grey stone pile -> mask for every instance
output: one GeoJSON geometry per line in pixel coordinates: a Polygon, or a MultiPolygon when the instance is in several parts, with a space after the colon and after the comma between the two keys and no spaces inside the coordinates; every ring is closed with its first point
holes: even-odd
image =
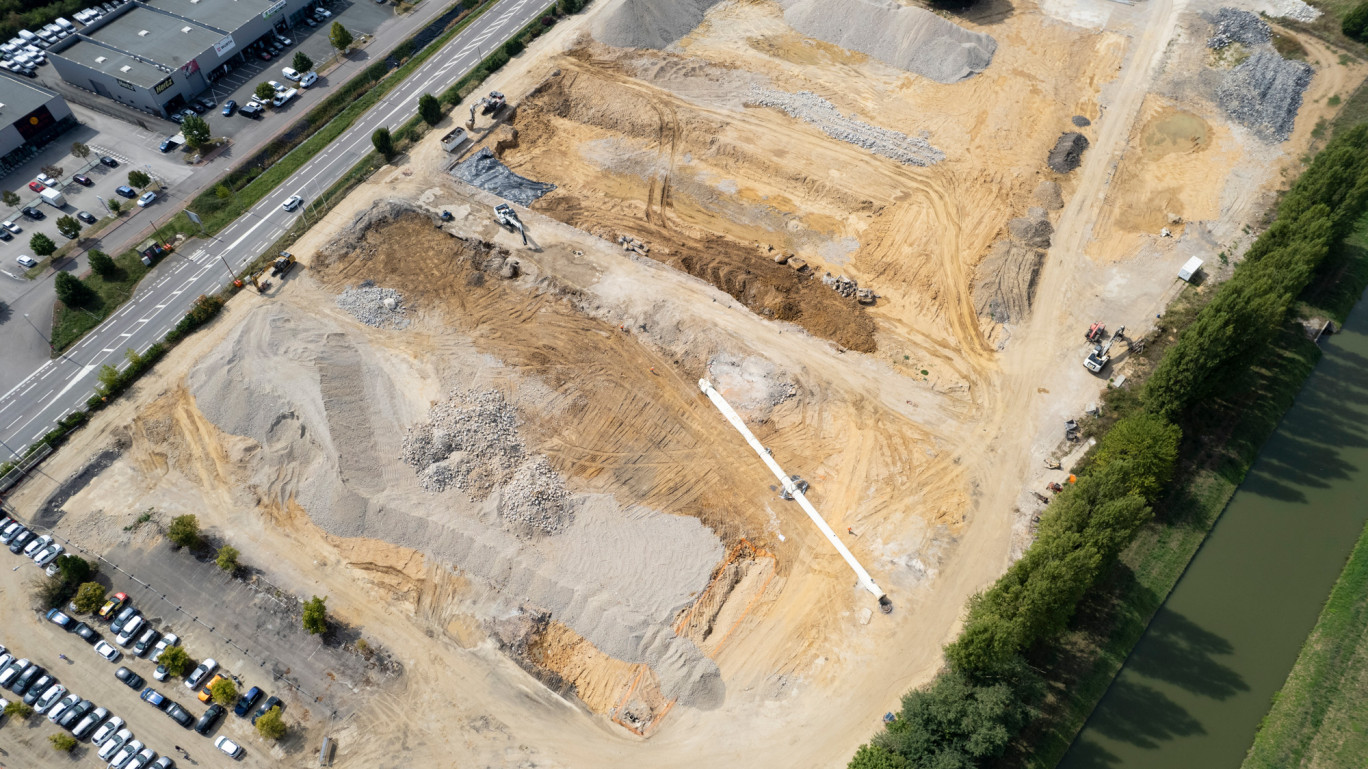
{"type": "Polygon", "coordinates": [[[556,188],[554,184],[533,181],[514,173],[498,159],[488,147],[482,147],[479,151],[452,169],[451,174],[459,180],[523,206],[530,206],[534,201],[556,188]]]}
{"type": "Polygon", "coordinates": [[[1091,121],[1087,117],[1080,115],[1076,115],[1071,118],[1071,122],[1077,127],[1086,127],[1091,125],[1091,121]]]}
{"type": "Polygon", "coordinates": [[[337,305],[364,324],[376,328],[395,330],[401,330],[407,328],[410,322],[406,316],[401,294],[398,290],[378,287],[372,281],[365,281],[356,287],[347,287],[335,300],[337,305]]]}
{"type": "Polygon", "coordinates": [[[1219,50],[1233,43],[1238,43],[1251,47],[1268,43],[1271,39],[1271,30],[1268,24],[1252,12],[1226,7],[1222,7],[1211,20],[1214,28],[1212,36],[1207,40],[1207,47],[1214,50],[1219,50]]]}
{"type": "Polygon", "coordinates": [[[611,46],[633,48],[664,49],[690,33],[702,22],[707,11],[721,0],[627,0],[599,16],[593,22],[593,35],[597,40],[611,46]]]}
{"type": "Polygon", "coordinates": [[[1066,132],[1059,139],[1049,155],[1047,162],[1050,168],[1059,173],[1069,173],[1080,165],[1083,152],[1088,148],[1089,142],[1081,133],[1073,132],[1066,132]]]}
{"type": "Polygon", "coordinates": [[[522,533],[556,534],[564,530],[573,520],[572,510],[567,503],[570,495],[561,478],[544,456],[536,456],[523,463],[514,472],[504,488],[498,509],[501,519],[515,531],[522,533]]]}
{"type": "Polygon", "coordinates": [[[1303,93],[1310,83],[1314,71],[1307,63],[1284,59],[1274,51],[1268,48],[1256,52],[1245,61],[1230,71],[1217,90],[1217,101],[1232,120],[1249,129],[1258,137],[1269,142],[1284,142],[1292,131],[1302,100],[1303,93]]]}
{"type": "Polygon", "coordinates": [[[842,113],[829,101],[810,91],[791,93],[754,85],[747,100],[747,104],[778,109],[790,116],[813,125],[831,137],[864,148],[876,154],[906,165],[927,166],[940,162],[945,156],[943,152],[933,146],[923,137],[912,137],[890,129],[874,126],[842,113]]]}

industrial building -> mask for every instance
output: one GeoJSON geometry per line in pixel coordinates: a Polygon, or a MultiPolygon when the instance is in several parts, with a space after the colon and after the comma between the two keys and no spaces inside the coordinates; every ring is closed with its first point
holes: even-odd
{"type": "Polygon", "coordinates": [[[312,0],[144,0],[125,4],[48,50],[53,69],[68,83],[154,114],[168,115],[186,106],[188,102],[209,88],[212,81],[242,60],[245,47],[275,32],[284,32],[310,11],[312,0]]]}
{"type": "Polygon", "coordinates": [[[76,120],[63,98],[54,92],[8,75],[0,75],[0,175],[6,174],[38,153],[40,149],[77,124],[76,120]]]}

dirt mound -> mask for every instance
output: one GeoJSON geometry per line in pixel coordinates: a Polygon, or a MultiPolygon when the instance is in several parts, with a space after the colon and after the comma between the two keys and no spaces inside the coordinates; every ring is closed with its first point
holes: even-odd
{"type": "Polygon", "coordinates": [[[1008,323],[1023,320],[1028,313],[1044,255],[1043,251],[1008,240],[1001,240],[994,243],[988,254],[978,265],[973,291],[976,312],[982,317],[996,323],[1008,323]]]}
{"type": "Polygon", "coordinates": [[[1064,205],[1061,189],[1058,183],[1044,179],[1038,184],[1033,194],[1035,199],[1047,210],[1053,211],[1062,209],[1064,205]]]}
{"type": "Polygon", "coordinates": [[[891,0],[780,0],[785,7],[784,19],[796,30],[802,34],[868,55],[891,66],[919,74],[941,83],[955,83],[985,70],[991,62],[997,46],[996,40],[987,35],[967,30],[922,8],[901,5],[891,0]]]}
{"type": "Polygon", "coordinates": [[[1072,171],[1080,165],[1083,152],[1088,148],[1089,142],[1081,133],[1073,132],[1065,132],[1058,140],[1049,155],[1047,163],[1051,169],[1059,173],[1066,174],[1072,171]]]}
{"type": "Polygon", "coordinates": [[[707,11],[721,0],[627,0],[597,19],[591,32],[598,41],[615,47],[661,49],[668,47],[687,35],[702,22],[707,11]]]}

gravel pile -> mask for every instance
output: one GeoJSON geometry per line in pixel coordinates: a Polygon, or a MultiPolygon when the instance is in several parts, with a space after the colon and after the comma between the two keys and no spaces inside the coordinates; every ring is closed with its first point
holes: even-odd
{"type": "Polygon", "coordinates": [[[1091,121],[1083,115],[1076,115],[1071,118],[1071,122],[1077,127],[1086,127],[1091,125],[1091,121]]]}
{"type": "Polygon", "coordinates": [[[1064,203],[1060,186],[1056,182],[1045,180],[1038,184],[1033,194],[1036,200],[1047,210],[1058,210],[1063,208],[1064,203]]]}
{"type": "Polygon", "coordinates": [[[693,31],[702,21],[707,11],[721,0],[627,0],[614,9],[600,16],[594,24],[593,35],[597,40],[611,46],[633,48],[664,49],[693,31]]]}
{"type": "Polygon", "coordinates": [[[405,308],[402,302],[402,296],[397,290],[379,287],[369,280],[354,288],[349,286],[336,298],[336,304],[364,324],[376,328],[395,330],[406,329],[411,321],[405,316],[405,308]]]}
{"type": "Polygon", "coordinates": [[[785,8],[784,20],[799,33],[851,50],[858,51],[889,65],[921,75],[941,83],[954,83],[983,71],[991,62],[997,46],[996,41],[988,35],[967,30],[922,8],[902,5],[892,0],[779,0],[785,8]]]}
{"type": "Polygon", "coordinates": [[[1059,173],[1068,173],[1077,168],[1081,161],[1082,154],[1089,147],[1089,142],[1082,134],[1075,132],[1066,132],[1059,139],[1049,155],[1047,162],[1050,168],[1059,173]]]}
{"type": "Polygon", "coordinates": [[[554,184],[537,182],[515,174],[496,157],[488,147],[483,147],[471,157],[457,165],[450,173],[460,180],[522,206],[530,206],[534,201],[556,188],[554,184]]]}
{"type": "Polygon", "coordinates": [[[1321,15],[1321,11],[1301,0],[1265,0],[1265,4],[1269,9],[1268,14],[1275,17],[1291,19],[1304,22],[1312,22],[1321,15]]]}
{"type": "Polygon", "coordinates": [[[537,456],[519,466],[505,486],[498,508],[500,517],[515,529],[546,534],[560,533],[571,523],[573,516],[567,504],[570,495],[561,478],[544,456],[537,456]]]}
{"type": "Polygon", "coordinates": [[[943,152],[932,146],[924,137],[912,137],[896,131],[871,125],[855,118],[844,115],[829,101],[809,91],[792,93],[756,86],[752,87],[747,104],[778,109],[795,118],[811,124],[833,138],[859,146],[876,154],[906,165],[927,166],[940,162],[945,156],[943,152]]]}
{"type": "Polygon", "coordinates": [[[1293,129],[1296,116],[1301,104],[1303,93],[1311,81],[1313,70],[1307,63],[1285,60],[1273,50],[1265,49],[1256,52],[1248,59],[1229,72],[1217,91],[1217,101],[1232,120],[1249,129],[1258,137],[1269,142],[1285,141],[1293,129]]]}
{"type": "Polygon", "coordinates": [[[1267,23],[1251,12],[1223,6],[1211,20],[1214,28],[1213,35],[1207,40],[1207,47],[1214,50],[1219,50],[1233,43],[1239,43],[1252,47],[1268,43],[1271,39],[1271,30],[1267,23]]]}

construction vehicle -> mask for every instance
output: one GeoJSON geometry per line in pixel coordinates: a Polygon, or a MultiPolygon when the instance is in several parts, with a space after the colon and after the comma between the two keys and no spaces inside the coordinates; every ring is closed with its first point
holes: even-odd
{"type": "Polygon", "coordinates": [[[486,115],[491,115],[496,113],[506,105],[505,96],[501,92],[495,91],[491,91],[488,96],[483,98],[480,103],[481,107],[481,114],[486,115]]]}
{"type": "Polygon", "coordinates": [[[500,225],[512,231],[516,230],[521,234],[524,247],[529,244],[525,229],[516,212],[508,204],[499,204],[495,209],[495,215],[496,219],[500,225]]]}
{"type": "Polygon", "coordinates": [[[296,263],[296,257],[288,252],[281,252],[281,255],[273,263],[271,274],[273,277],[278,276],[283,278],[293,268],[296,263]]]}
{"type": "Polygon", "coordinates": [[[1095,374],[1100,374],[1111,359],[1110,350],[1117,341],[1123,339],[1125,327],[1123,326],[1116,330],[1105,343],[1097,344],[1094,348],[1085,358],[1083,363],[1087,369],[1095,374]]]}
{"type": "Polygon", "coordinates": [[[1085,335],[1085,339],[1090,343],[1098,343],[1105,334],[1105,325],[1100,322],[1095,322],[1090,327],[1088,331],[1085,335]]]}

